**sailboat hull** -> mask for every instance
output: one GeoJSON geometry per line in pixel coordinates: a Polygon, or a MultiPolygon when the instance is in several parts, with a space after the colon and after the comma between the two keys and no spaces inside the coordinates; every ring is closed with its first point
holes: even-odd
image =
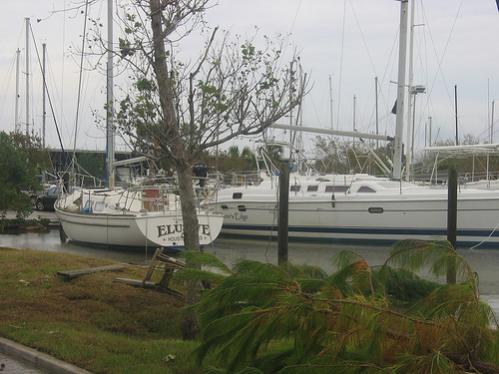
{"type": "MultiPolygon", "coordinates": [[[[379,179],[370,179],[352,186],[348,193],[332,194],[320,193],[324,188],[323,183],[307,182],[319,186],[317,193],[306,193],[307,184],[302,181],[302,192],[296,193],[290,191],[289,204],[289,222],[288,235],[290,240],[310,242],[363,244],[372,245],[380,244],[385,245],[406,239],[445,240],[447,233],[447,194],[445,189],[413,186],[404,186],[403,192],[396,187],[397,183],[379,179]],[[355,188],[368,188],[373,193],[361,193],[355,188]]],[[[217,210],[224,213],[224,221],[222,235],[243,238],[256,238],[272,240],[277,238],[278,222],[278,214],[276,192],[267,186],[238,189],[234,188],[220,194],[217,202],[213,203],[217,210]]],[[[483,246],[499,248],[499,192],[466,190],[460,192],[458,200],[457,239],[460,246],[470,246],[483,242],[483,246]]]]}
{"type": "MultiPolygon", "coordinates": [[[[426,201],[386,202],[374,201],[352,202],[335,202],[335,209],[331,208],[331,201],[309,203],[289,203],[289,223],[288,234],[290,239],[300,241],[377,244],[388,244],[405,239],[442,240],[446,239],[446,226],[447,218],[446,201],[426,201]]],[[[482,201],[460,201],[458,215],[458,242],[463,245],[477,243],[484,241],[499,248],[499,232],[494,231],[499,221],[499,199],[487,199],[482,201]]],[[[245,202],[246,212],[239,212],[237,206],[225,210],[225,221],[223,226],[222,235],[248,238],[275,239],[277,235],[277,211],[274,204],[251,203],[245,202]]]]}
{"type": "MultiPolygon", "coordinates": [[[[125,214],[121,215],[111,214],[90,214],[64,211],[56,207],[56,213],[61,223],[64,232],[70,241],[100,246],[121,247],[126,248],[130,247],[143,248],[147,246],[155,246],[179,248],[183,247],[182,218],[177,214],[157,212],[146,214],[125,214]]],[[[198,218],[200,225],[200,244],[205,245],[209,244],[216,239],[221,230],[223,219],[222,215],[200,214],[198,218]]]]}

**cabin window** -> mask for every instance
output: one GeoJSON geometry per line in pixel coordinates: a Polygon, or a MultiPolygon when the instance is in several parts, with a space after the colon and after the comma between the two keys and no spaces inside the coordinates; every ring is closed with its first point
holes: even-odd
{"type": "Polygon", "coordinates": [[[368,186],[361,186],[358,190],[357,192],[362,193],[375,193],[376,191],[370,187],[368,186]]]}
{"type": "Polygon", "coordinates": [[[325,192],[331,193],[338,192],[345,192],[347,191],[349,187],[347,186],[340,186],[330,185],[326,185],[325,190],[325,192]]]}
{"type": "Polygon", "coordinates": [[[221,209],[225,209],[224,210],[228,209],[228,206],[224,204],[222,206],[221,204],[221,209]]]}
{"type": "Polygon", "coordinates": [[[307,191],[310,192],[317,192],[318,190],[318,185],[310,185],[309,187],[308,185],[307,191]]]}
{"type": "Polygon", "coordinates": [[[247,211],[246,210],[246,209],[245,205],[238,205],[238,211],[243,212],[247,211]]]}
{"type": "Polygon", "coordinates": [[[301,188],[301,186],[299,185],[293,185],[290,187],[290,191],[295,192],[299,192],[301,188]]]}
{"type": "Polygon", "coordinates": [[[236,192],[235,194],[234,192],[232,198],[235,199],[241,199],[243,195],[241,192],[236,192]]]}

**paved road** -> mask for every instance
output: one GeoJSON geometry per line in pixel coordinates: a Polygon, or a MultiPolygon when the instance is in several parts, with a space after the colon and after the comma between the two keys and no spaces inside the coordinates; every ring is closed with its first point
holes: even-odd
{"type": "Polygon", "coordinates": [[[43,373],[43,372],[33,368],[33,367],[26,363],[15,360],[9,357],[2,353],[0,353],[0,374],[39,374],[43,373]]]}

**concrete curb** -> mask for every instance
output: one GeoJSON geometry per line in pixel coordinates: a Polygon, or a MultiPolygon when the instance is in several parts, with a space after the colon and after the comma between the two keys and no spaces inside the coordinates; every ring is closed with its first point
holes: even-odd
{"type": "Polygon", "coordinates": [[[22,360],[29,363],[37,369],[56,374],[91,374],[90,372],[60,360],[31,348],[27,347],[4,338],[0,338],[0,352],[12,357],[12,358],[22,360]]]}

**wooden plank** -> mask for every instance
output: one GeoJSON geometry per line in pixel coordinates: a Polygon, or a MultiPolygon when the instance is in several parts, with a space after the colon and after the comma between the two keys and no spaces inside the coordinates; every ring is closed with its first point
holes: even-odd
{"type": "Polygon", "coordinates": [[[97,267],[80,269],[61,271],[57,272],[57,274],[63,277],[67,280],[70,280],[80,276],[98,272],[109,271],[118,271],[126,268],[127,266],[123,264],[116,264],[114,265],[110,265],[97,267]]]}
{"type": "Polygon", "coordinates": [[[155,267],[155,263],[157,256],[161,254],[163,250],[161,249],[163,248],[157,248],[152,259],[148,270],[145,276],[143,281],[145,282],[150,281],[151,278],[153,274],[155,267]]]}
{"type": "Polygon", "coordinates": [[[185,267],[185,263],[184,262],[169,256],[163,253],[161,253],[157,256],[156,260],[165,263],[169,264],[172,267],[179,268],[181,268],[185,267]]]}
{"type": "Polygon", "coordinates": [[[136,279],[117,277],[119,278],[115,278],[115,281],[126,284],[131,286],[136,287],[155,290],[160,292],[167,293],[179,299],[184,299],[183,294],[179,292],[169,288],[165,288],[160,285],[150,281],[144,281],[136,279]]]}
{"type": "Polygon", "coordinates": [[[149,281],[144,281],[137,279],[125,278],[117,277],[119,278],[115,278],[115,281],[122,283],[124,283],[135,287],[139,287],[149,289],[155,289],[157,288],[157,284],[153,282],[149,281]]]}

